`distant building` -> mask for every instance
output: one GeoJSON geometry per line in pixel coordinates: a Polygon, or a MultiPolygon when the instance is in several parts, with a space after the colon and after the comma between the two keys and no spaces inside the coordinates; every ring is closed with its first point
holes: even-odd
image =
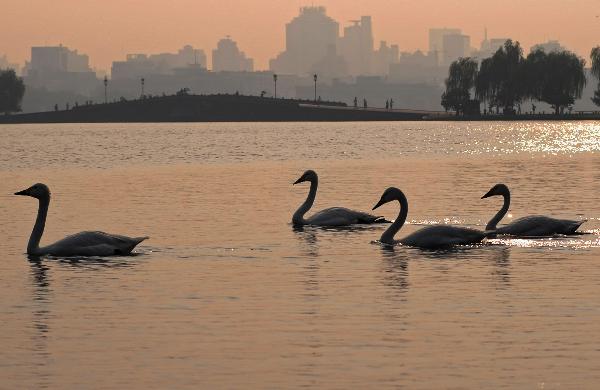
{"type": "Polygon", "coordinates": [[[172,74],[175,69],[190,67],[195,67],[206,68],[206,55],[202,49],[194,49],[191,45],[186,45],[176,53],[164,53],[148,55],[146,54],[128,54],[125,61],[114,61],[112,64],[111,73],[112,79],[117,79],[140,78],[150,75],[161,74],[172,74]]]}
{"type": "Polygon", "coordinates": [[[41,47],[31,47],[31,53],[30,70],[34,72],[46,73],[47,72],[87,72],[91,71],[89,64],[89,57],[84,54],[80,54],[75,50],[71,50],[64,46],[60,45],[59,46],[41,47]]]}
{"type": "Polygon", "coordinates": [[[384,76],[390,74],[390,65],[395,64],[399,62],[399,49],[398,45],[394,45],[388,46],[386,41],[381,41],[380,45],[378,50],[374,52],[373,63],[373,74],[380,75],[384,76]]]}
{"type": "Polygon", "coordinates": [[[549,40],[548,42],[544,43],[537,44],[531,47],[530,51],[542,50],[547,53],[554,52],[559,52],[566,51],[567,49],[560,45],[559,41],[555,40],[549,40]]]}
{"type": "Polygon", "coordinates": [[[458,35],[462,34],[462,30],[455,28],[430,28],[429,31],[429,46],[428,55],[432,56],[437,57],[438,65],[445,58],[444,41],[444,37],[447,35],[458,35]]]}
{"type": "Polygon", "coordinates": [[[451,63],[459,58],[462,58],[470,56],[470,37],[466,35],[460,34],[448,34],[443,36],[443,65],[449,66],[451,63]]]}
{"type": "Polygon", "coordinates": [[[372,73],[373,59],[373,49],[374,47],[372,29],[372,21],[370,16],[362,16],[360,20],[354,20],[352,25],[344,28],[344,33],[343,37],[339,38],[339,52],[347,62],[349,74],[354,76],[361,75],[368,75],[372,73]]]}
{"type": "Polygon", "coordinates": [[[212,71],[245,71],[249,72],[253,71],[254,66],[253,63],[253,59],[246,57],[245,53],[240,51],[238,48],[237,43],[228,37],[220,40],[217,44],[217,48],[212,51],[212,71]]]}
{"type": "Polygon", "coordinates": [[[337,43],[339,34],[339,24],[327,15],[325,7],[304,7],[300,9],[300,14],[290,22],[286,24],[286,50],[270,61],[270,69],[275,72],[286,74],[305,75],[311,72],[314,66],[326,56],[331,54],[331,47],[337,47],[337,43]]]}
{"type": "Polygon", "coordinates": [[[492,57],[499,48],[503,47],[505,43],[510,38],[496,38],[488,39],[487,28],[484,31],[484,39],[481,43],[479,51],[475,52],[472,56],[478,59],[483,59],[487,58],[492,57]]]}
{"type": "Polygon", "coordinates": [[[337,54],[335,45],[331,45],[328,49],[327,53],[311,67],[310,72],[312,74],[318,74],[318,77],[322,80],[330,80],[336,78],[342,78],[348,75],[347,63],[343,56],[337,54]]]}
{"type": "Polygon", "coordinates": [[[389,64],[389,80],[394,83],[415,84],[441,85],[447,76],[447,68],[438,65],[438,59],[434,51],[426,54],[420,51],[412,53],[401,53],[398,63],[389,64]]]}
{"type": "Polygon", "coordinates": [[[26,67],[25,84],[28,86],[45,88],[50,91],[70,91],[82,94],[88,94],[97,86],[98,80],[95,73],[89,66],[89,58],[86,54],[81,54],[76,50],[71,50],[65,46],[59,45],[60,46],[31,47],[31,59],[26,67]]]}

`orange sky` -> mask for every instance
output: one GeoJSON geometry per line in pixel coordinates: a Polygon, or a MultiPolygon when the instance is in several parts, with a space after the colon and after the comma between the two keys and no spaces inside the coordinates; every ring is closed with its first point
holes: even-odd
{"type": "Polygon", "coordinates": [[[205,50],[209,56],[218,39],[229,34],[249,56],[254,58],[257,70],[266,68],[269,60],[284,48],[284,24],[297,15],[300,5],[326,5],[328,14],[343,26],[362,15],[372,15],[376,42],[382,39],[399,44],[402,52],[427,48],[428,27],[458,27],[471,36],[472,46],[478,47],[483,35],[483,27],[487,26],[490,37],[510,37],[520,41],[527,50],[532,44],[556,38],[568,48],[587,58],[591,47],[600,44],[600,0],[323,0],[319,1],[281,0],[84,0],[3,0],[0,15],[0,54],[7,54],[11,62],[22,62],[30,57],[30,46],[62,44],[89,55],[92,66],[108,70],[113,60],[123,59],[127,53],[141,53],[172,52],[188,43],[205,50]]]}

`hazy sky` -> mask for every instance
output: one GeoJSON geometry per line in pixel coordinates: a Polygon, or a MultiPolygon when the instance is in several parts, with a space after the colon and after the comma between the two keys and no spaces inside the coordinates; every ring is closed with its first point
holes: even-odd
{"type": "Polygon", "coordinates": [[[427,48],[428,27],[458,27],[471,37],[472,46],[479,47],[484,27],[488,28],[489,37],[510,37],[520,41],[527,51],[532,44],[556,38],[568,48],[587,58],[591,47],[600,44],[600,0],[350,0],[323,0],[319,1],[279,0],[66,0],[0,0],[2,4],[0,16],[0,54],[7,53],[11,62],[29,60],[31,46],[62,44],[89,55],[92,66],[109,70],[112,60],[123,59],[127,53],[143,53],[172,52],[186,44],[204,49],[209,57],[219,38],[230,35],[249,56],[255,58],[255,68],[260,69],[268,67],[268,60],[284,49],[285,41],[284,25],[298,14],[299,7],[306,5],[322,5],[327,7],[327,13],[343,26],[363,15],[372,15],[376,47],[380,39],[399,44],[402,52],[427,48]]]}

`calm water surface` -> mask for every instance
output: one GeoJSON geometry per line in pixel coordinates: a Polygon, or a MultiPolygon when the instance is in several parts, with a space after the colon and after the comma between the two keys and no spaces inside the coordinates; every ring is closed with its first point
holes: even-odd
{"type": "MultiPolygon", "coordinates": [[[[91,388],[95,389],[234,388],[422,389],[453,388],[595,389],[600,381],[600,167],[600,122],[407,123],[2,125],[0,129],[0,373],[0,388],[91,388]],[[371,209],[387,186],[399,186],[408,196],[410,225],[403,227],[399,237],[432,222],[482,227],[501,206],[501,198],[479,199],[494,183],[505,182],[512,190],[511,218],[537,213],[587,221],[581,229],[590,234],[569,238],[530,240],[493,240],[485,245],[438,252],[399,247],[389,251],[373,243],[386,226],[343,229],[291,228],[291,215],[308,194],[308,184],[290,185],[309,167],[320,174],[320,186],[315,209],[338,205],[364,210],[371,209]],[[97,229],[115,233],[152,236],[132,257],[85,259],[28,259],[24,253],[37,208],[36,200],[10,195],[36,182],[48,183],[53,195],[43,244],[81,230],[97,229]]],[[[397,204],[389,204],[378,210],[391,220],[399,213],[397,204]]]]}

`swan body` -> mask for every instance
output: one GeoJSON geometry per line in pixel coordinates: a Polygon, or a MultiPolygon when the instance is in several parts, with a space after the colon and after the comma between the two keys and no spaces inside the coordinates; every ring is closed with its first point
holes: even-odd
{"type": "Polygon", "coordinates": [[[460,245],[467,245],[479,243],[486,237],[486,233],[475,229],[461,227],[442,225],[429,226],[421,229],[399,240],[394,239],[395,234],[399,231],[404,224],[408,213],[408,202],[402,191],[394,187],[390,187],[385,191],[380,200],[372,209],[375,209],[386,203],[396,200],[400,203],[400,211],[398,217],[394,222],[382,235],[380,239],[381,243],[389,245],[404,245],[428,249],[432,249],[448,247],[460,245]]]}
{"type": "Polygon", "coordinates": [[[368,224],[389,222],[380,216],[376,216],[363,212],[341,207],[334,207],[325,209],[318,212],[307,218],[303,216],[309,211],[313,204],[315,199],[318,186],[318,175],[312,170],[307,170],[300,178],[293,183],[294,185],[303,182],[309,181],[311,184],[309,193],[306,200],[297,210],[294,214],[291,222],[296,225],[335,226],[346,226],[356,224],[368,224]]]}
{"type": "Polygon", "coordinates": [[[486,227],[486,231],[492,231],[498,235],[509,235],[525,237],[527,236],[531,237],[552,236],[557,234],[566,235],[571,235],[578,234],[577,230],[586,220],[579,221],[553,218],[545,216],[537,215],[523,217],[499,228],[496,226],[507,213],[510,205],[510,192],[507,186],[503,184],[497,184],[488,191],[481,199],[493,196],[502,196],[504,200],[503,206],[499,211],[488,223],[486,227]]]}
{"type": "Polygon", "coordinates": [[[27,247],[27,253],[30,255],[39,256],[48,255],[69,257],[70,256],[101,256],[124,255],[130,254],[134,247],[149,237],[137,237],[133,238],[119,235],[110,234],[98,231],[90,231],[82,232],[69,236],[50,245],[40,248],[39,243],[43,234],[50,201],[50,191],[46,185],[39,183],[25,190],[15,193],[16,195],[30,196],[39,199],[39,206],[37,218],[27,247]]]}

